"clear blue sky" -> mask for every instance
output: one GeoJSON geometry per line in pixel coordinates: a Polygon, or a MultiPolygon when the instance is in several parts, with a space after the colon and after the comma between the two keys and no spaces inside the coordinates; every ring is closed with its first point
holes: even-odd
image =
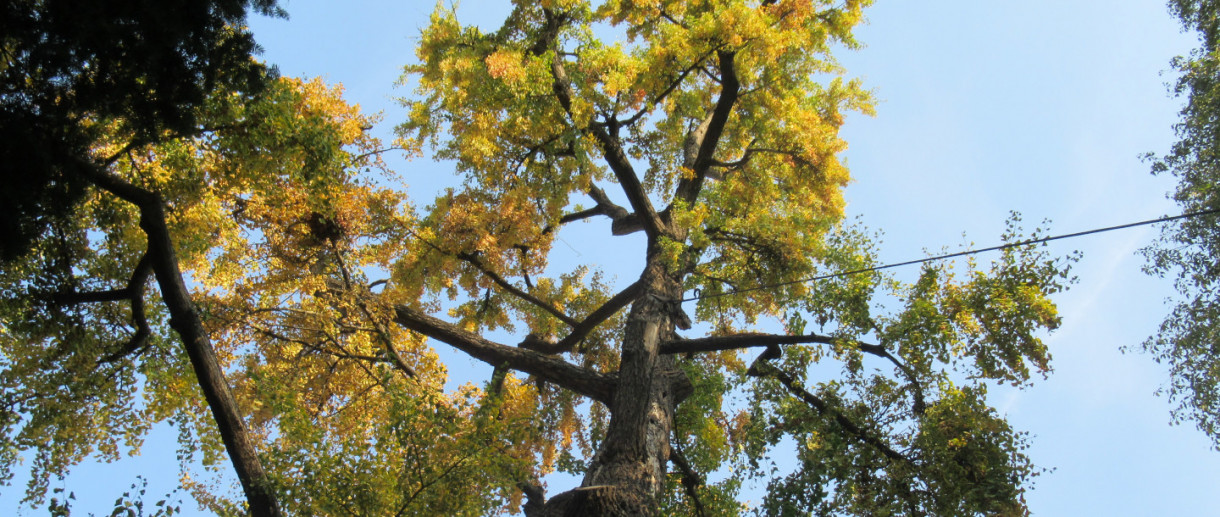
{"type": "MultiPolygon", "coordinates": [[[[972,0],[878,1],[858,35],[868,48],[839,55],[850,75],[863,78],[881,100],[876,118],[851,117],[844,132],[851,146],[846,156],[856,181],[848,190],[849,214],[885,233],[880,259],[887,262],[920,258],[926,249],[996,244],[1010,210],[1023,212],[1028,227],[1051,218],[1051,233],[1065,233],[1151,218],[1175,211],[1164,195],[1173,179],[1152,177],[1138,155],[1169,148],[1178,104],[1166,91],[1168,60],[1194,46],[1159,0],[1102,0],[997,2],[972,0]]],[[[1220,515],[1220,456],[1192,426],[1169,426],[1169,400],[1153,394],[1168,378],[1164,368],[1142,353],[1120,354],[1120,346],[1138,347],[1168,311],[1163,299],[1172,294],[1169,282],[1143,275],[1137,250],[1150,242],[1156,230],[1144,227],[1053,244],[1054,253],[1084,252],[1076,271],[1080,282],[1058,298],[1065,325],[1049,337],[1055,373],[1024,391],[992,388],[992,400],[1017,428],[1033,434],[1029,454],[1037,464],[1055,470],[1040,477],[1027,499],[1037,515],[1220,515]]],[[[403,65],[414,59],[413,44],[431,9],[429,2],[287,0],[290,21],[255,19],[252,24],[268,59],[285,75],[322,77],[346,85],[349,100],[386,116],[379,129],[388,133],[403,117],[393,98],[410,92],[393,88],[403,65]]],[[[84,466],[61,485],[78,494],[77,510],[102,512],[141,472],[151,478],[149,493],[153,501],[178,479],[172,432],[152,436],[141,457],[110,464],[84,466]]],[[[449,177],[446,165],[419,160],[395,163],[421,207],[449,177]]],[[[493,27],[507,10],[500,2],[463,2],[463,20],[493,27]]],[[[581,262],[605,256],[596,241],[568,232],[558,250],[581,262]]],[[[0,497],[0,513],[16,508],[20,486],[6,489],[0,497]]],[[[626,279],[636,273],[603,258],[603,267],[626,279]]],[[[474,363],[458,358],[451,370],[458,374],[474,363]]],[[[476,383],[486,378],[474,368],[476,383]]]]}

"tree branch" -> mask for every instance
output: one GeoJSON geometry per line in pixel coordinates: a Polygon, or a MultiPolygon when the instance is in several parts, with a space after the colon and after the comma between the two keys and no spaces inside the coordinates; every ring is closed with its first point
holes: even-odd
{"type": "Polygon", "coordinates": [[[643,292],[642,283],[637,281],[621,291],[608,300],[578,323],[568,335],[559,342],[552,344],[541,342],[531,343],[527,348],[546,354],[558,354],[570,351],[593,331],[596,327],[635,300],[643,292]]]}
{"type": "Polygon", "coordinates": [[[611,229],[612,235],[620,236],[630,234],[644,229],[643,225],[639,217],[635,214],[629,212],[624,208],[611,201],[604,191],[595,186],[591,186],[588,192],[589,196],[593,198],[606,215],[611,218],[612,222],[611,229]]]}
{"type": "Polygon", "coordinates": [[[700,68],[703,61],[713,50],[709,50],[694,60],[692,65],[688,67],[678,74],[674,80],[664,89],[649,101],[648,105],[642,108],[635,114],[628,119],[622,120],[622,124],[626,126],[630,126],[642,118],[659,104],[673,92],[677,89],[690,73],[700,68]]]}
{"type": "MultiPolygon", "coordinates": [[[[850,340],[820,335],[801,335],[797,336],[754,333],[746,333],[724,336],[716,336],[662,343],[659,354],[674,354],[706,352],[782,345],[814,343],[832,345],[839,344],[850,340]]],[[[881,345],[850,341],[862,352],[886,359],[896,366],[904,375],[912,388],[914,401],[913,410],[917,415],[922,414],[926,406],[921,386],[914,372],[881,345]]]]}
{"type": "Polygon", "coordinates": [[[206,331],[183,280],[169,230],[163,201],[160,196],[111,174],[93,162],[80,157],[78,169],[86,181],[136,206],[140,212],[140,225],[148,240],[148,256],[159,285],[163,300],[170,314],[170,326],[178,333],[190,360],[203,394],[214,417],[226,449],[241,482],[251,513],[259,517],[279,517],[281,513],[255,449],[206,331]]]}
{"type": "Polygon", "coordinates": [[[395,309],[395,321],[401,326],[452,346],[475,358],[493,366],[505,365],[516,370],[536,376],[557,385],[606,404],[610,403],[615,381],[611,376],[586,368],[573,365],[558,358],[545,355],[535,351],[517,347],[512,347],[493,342],[405,305],[397,305],[395,309]]]}
{"type": "Polygon", "coordinates": [[[503,289],[516,297],[533,305],[545,311],[571,327],[575,327],[578,323],[575,319],[565,314],[553,305],[525,292],[513,285],[498,274],[485,266],[476,254],[460,252],[454,256],[459,259],[469,263],[503,289]]]}
{"type": "Polygon", "coordinates": [[[777,354],[764,354],[751,365],[747,375],[762,378],[770,377],[777,380],[795,396],[815,409],[819,415],[831,417],[842,428],[860,441],[874,447],[885,456],[891,460],[914,465],[914,461],[906,456],[896,451],[880,439],[868,433],[853,422],[835,408],[831,407],[824,401],[798,384],[790,375],[770,364],[768,359],[777,354]]]}
{"type": "Polygon", "coordinates": [[[450,252],[408,230],[409,233],[435,251],[442,254],[451,256],[468,263],[477,269],[496,284],[506,291],[524,301],[542,309],[571,327],[575,327],[578,322],[549,303],[525,292],[513,285],[497,273],[486,267],[475,253],[461,252],[450,252]]]}
{"type": "Polygon", "coordinates": [[[666,342],[661,345],[659,354],[674,354],[706,352],[781,345],[809,343],[834,344],[838,339],[827,336],[814,335],[796,336],[755,333],[745,333],[725,336],[715,336],[693,339],[666,342]]]}
{"type": "Polygon", "coordinates": [[[98,360],[98,364],[114,362],[143,347],[147,342],[151,334],[151,330],[147,318],[144,296],[144,287],[152,273],[151,257],[147,252],[142,255],[135,268],[126,288],[122,290],[128,294],[131,304],[132,321],[136,328],[135,332],[124,345],[114,352],[103,357],[98,360]]]}
{"type": "Polygon", "coordinates": [[[698,495],[697,489],[704,484],[704,479],[696,472],[685,458],[676,440],[673,448],[671,446],[669,459],[680,471],[682,475],[681,482],[688,496],[691,500],[695,508],[695,515],[699,517],[704,517],[706,512],[702,502],[698,495]]]}
{"type": "MultiPolygon", "coordinates": [[[[603,155],[616,177],[636,215],[640,218],[644,230],[652,240],[661,235],[664,225],[643,188],[618,139],[617,135],[613,134],[617,126],[608,128],[603,124],[595,124],[585,130],[592,133],[601,146],[603,155]]],[[[574,94],[563,64],[562,57],[557,53],[551,65],[553,91],[562,108],[572,117],[572,101],[574,94]]],[[[558,29],[565,20],[550,9],[543,8],[547,26],[538,42],[532,50],[537,55],[554,46],[558,35],[558,29]]]]}
{"type": "Polygon", "coordinates": [[[714,155],[738,96],[740,85],[735,69],[735,53],[730,51],[717,51],[721,76],[721,92],[700,142],[692,168],[694,172],[694,178],[680,180],[675,194],[675,199],[681,199],[689,205],[693,205],[701,189],[710,167],[714,165],[714,155]]]}
{"type": "MultiPolygon", "coordinates": [[[[558,224],[559,226],[605,214],[605,210],[600,206],[562,216],[558,224]]],[[[553,230],[554,227],[548,226],[542,233],[548,233],[553,230]]]]}
{"type": "Polygon", "coordinates": [[[618,137],[602,125],[595,125],[589,129],[601,145],[604,158],[615,175],[643,229],[650,239],[655,239],[663,233],[664,225],[648,197],[620,143],[618,137]]]}
{"type": "MultiPolygon", "coordinates": [[[[354,293],[357,297],[357,305],[369,323],[373,325],[375,332],[385,348],[392,364],[409,378],[413,379],[418,376],[412,367],[408,365],[395,346],[388,332],[374,316],[361,295],[366,293],[354,293]]],[[[351,294],[354,290],[350,273],[342,256],[342,252],[332,245],[331,249],[335,256],[347,291],[351,294]]]]}

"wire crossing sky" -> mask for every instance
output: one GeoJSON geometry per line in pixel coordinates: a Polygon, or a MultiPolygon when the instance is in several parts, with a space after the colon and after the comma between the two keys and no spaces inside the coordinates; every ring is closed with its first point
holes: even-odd
{"type": "Polygon", "coordinates": [[[1119,230],[1210,215],[1220,213],[1220,208],[1172,216],[1168,216],[1131,223],[1041,238],[1030,239],[984,248],[939,255],[925,258],[816,276],[793,281],[771,284],[707,295],[698,294],[681,300],[683,302],[714,298],[757,291],[827,279],[837,278],[870,272],[978,254],[986,252],[1025,246],[1119,230]]]}

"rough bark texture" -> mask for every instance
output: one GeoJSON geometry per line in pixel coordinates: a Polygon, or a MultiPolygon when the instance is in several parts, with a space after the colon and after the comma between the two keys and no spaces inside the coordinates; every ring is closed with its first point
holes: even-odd
{"type": "Polygon", "coordinates": [[[606,516],[656,514],[656,497],[664,487],[670,451],[670,441],[675,406],[690,392],[689,380],[675,367],[672,357],[660,355],[660,345],[672,332],[671,315],[680,294],[679,284],[667,274],[656,257],[655,250],[650,250],[649,263],[641,279],[643,295],[633,304],[626,323],[618,380],[610,406],[610,421],[606,436],[587,470],[581,487],[558,495],[548,501],[540,515],[550,516],[571,515],[606,516]]]}

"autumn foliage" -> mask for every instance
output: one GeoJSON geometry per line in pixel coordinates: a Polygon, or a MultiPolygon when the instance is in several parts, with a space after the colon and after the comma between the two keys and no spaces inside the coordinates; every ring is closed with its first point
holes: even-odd
{"type": "MultiPolygon", "coordinates": [[[[871,94],[837,65],[830,51],[851,49],[866,1],[519,2],[500,30],[485,34],[438,6],[403,80],[412,87],[394,143],[370,135],[375,121],[319,80],[277,79],[256,96],[218,91],[201,106],[197,133],[137,141],[110,117],[87,120],[102,135],[90,156],[103,175],[28,254],[4,264],[0,277],[5,408],[0,451],[8,474],[22,450],[35,455],[29,499],[40,502],[49,480],[95,452],[111,459],[137,446],[150,427],[166,421],[180,428],[184,467],[199,458],[208,469],[225,469],[223,445],[167,313],[141,262],[150,241],[139,206],[104,187],[118,180],[157,195],[195,306],[266,474],[259,482],[288,514],[465,515],[524,511],[527,515],[602,514],[1022,514],[1024,491],[1038,471],[1022,453],[1026,441],[986,401],[988,383],[1022,384],[1049,370],[1049,353],[1038,336],[1059,324],[1051,296],[1068,282],[1067,264],[1034,248],[1011,248],[987,268],[927,264],[912,283],[866,269],[876,264],[870,235],[843,220],[848,173],[838,132],[848,111],[871,113],[871,94]],[[617,278],[589,265],[551,260],[563,232],[593,232],[638,253],[642,269],[617,278]],[[408,201],[398,172],[388,170],[380,156],[400,149],[452,163],[458,179],[436,199],[408,201]],[[437,349],[454,349],[491,367],[490,377],[453,383],[437,349]],[[583,477],[580,487],[546,482],[557,470],[583,477]]],[[[212,512],[240,512],[222,480],[184,470],[182,482],[212,512]]]]}

